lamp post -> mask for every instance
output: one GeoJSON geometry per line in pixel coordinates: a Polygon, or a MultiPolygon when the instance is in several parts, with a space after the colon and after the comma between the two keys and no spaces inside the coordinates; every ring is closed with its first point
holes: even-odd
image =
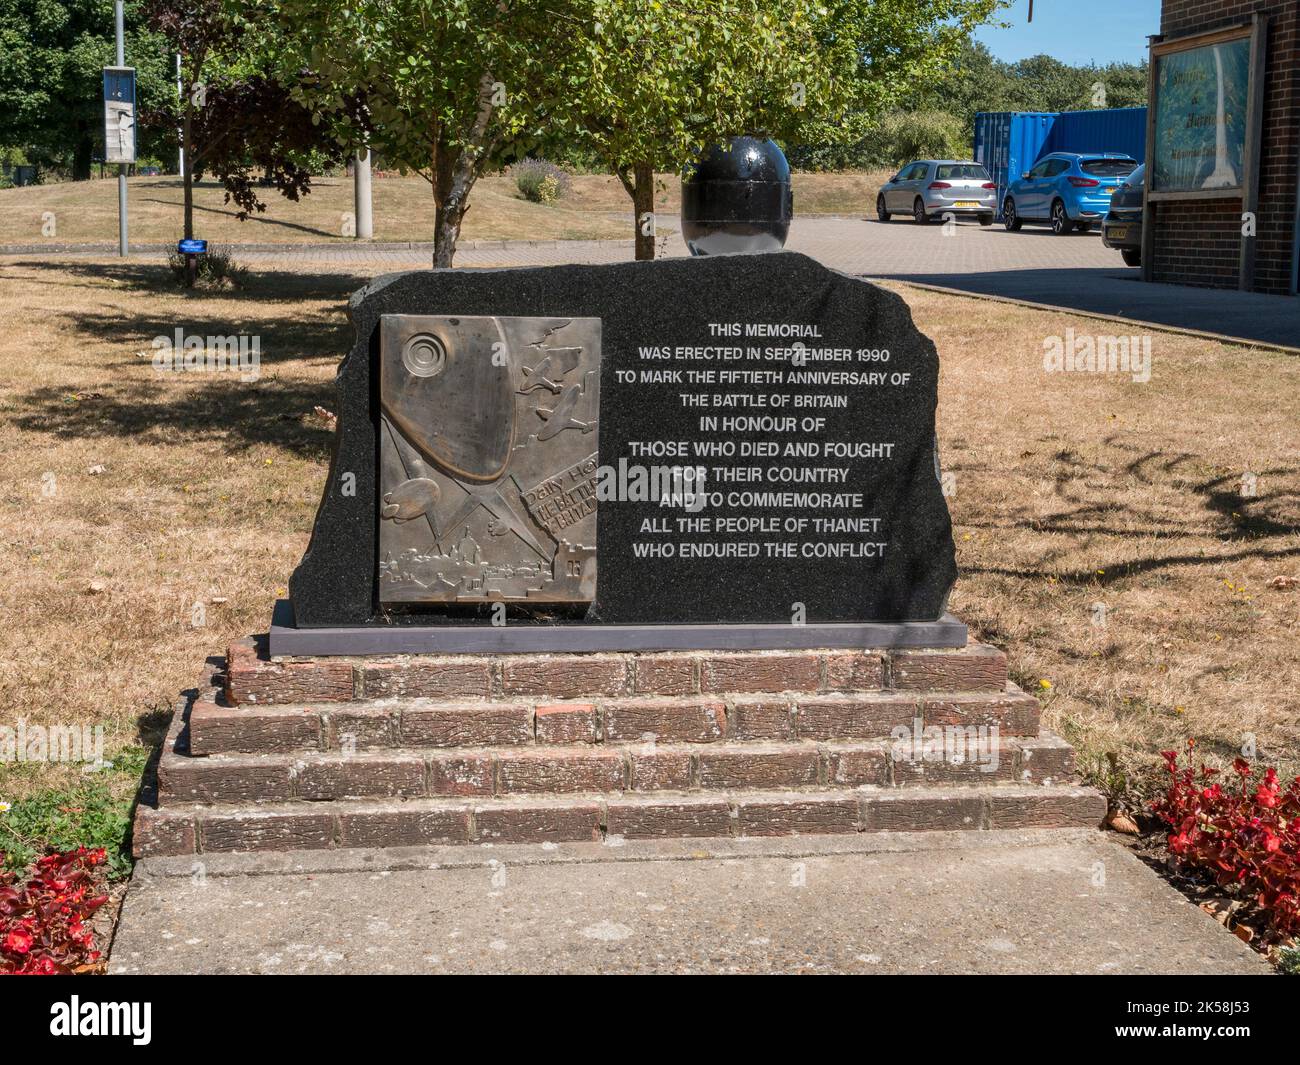
{"type": "MultiPolygon", "coordinates": [[[[125,258],[128,254],[127,185],[127,163],[119,163],[118,180],[119,230],[119,255],[125,258]]],[[[125,66],[124,43],[124,0],[115,0],[116,65],[120,68],[125,66]]]]}

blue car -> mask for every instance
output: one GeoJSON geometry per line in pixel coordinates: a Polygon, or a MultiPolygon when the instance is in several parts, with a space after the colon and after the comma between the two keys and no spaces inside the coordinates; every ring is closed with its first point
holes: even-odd
{"type": "Polygon", "coordinates": [[[1111,196],[1138,164],[1133,158],[1117,153],[1070,153],[1059,152],[1046,155],[1018,180],[1009,184],[1002,206],[1004,226],[1009,231],[1019,231],[1024,223],[1049,223],[1054,234],[1065,235],[1076,229],[1085,233],[1108,214],[1111,196]]]}

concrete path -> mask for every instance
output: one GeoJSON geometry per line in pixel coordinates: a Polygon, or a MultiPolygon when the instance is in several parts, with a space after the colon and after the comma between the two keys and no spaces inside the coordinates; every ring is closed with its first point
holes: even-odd
{"type": "Polygon", "coordinates": [[[629,972],[716,973],[1268,973],[1267,964],[1164,882],[1109,836],[1088,829],[1027,832],[885,834],[864,836],[416,849],[393,852],[298,852],[292,855],[212,855],[202,859],[153,859],[138,864],[110,956],[112,973],[629,972]]]}

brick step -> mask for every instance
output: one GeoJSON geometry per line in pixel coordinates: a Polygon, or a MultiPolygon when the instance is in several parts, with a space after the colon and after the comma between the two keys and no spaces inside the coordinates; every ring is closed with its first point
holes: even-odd
{"type": "Polygon", "coordinates": [[[597,795],[473,800],[423,799],[216,805],[138,806],[134,832],[136,857],[242,851],[391,847],[462,843],[525,843],[604,840],[613,837],[629,838],[792,835],[876,831],[1096,827],[1105,813],[1105,800],[1092,788],[1010,785],[989,788],[817,789],[613,797],[597,795]]]}
{"type": "Polygon", "coordinates": [[[229,646],[226,667],[226,695],[231,705],[273,705],[338,702],[382,698],[482,699],[549,701],[640,696],[679,696],[749,693],[909,690],[1002,692],[1008,683],[1006,654],[977,642],[953,649],[746,651],[611,653],[523,655],[463,654],[436,656],[268,658],[265,637],[251,637],[229,646]]]}
{"type": "Polygon", "coordinates": [[[475,700],[447,701],[396,699],[329,703],[228,705],[213,689],[200,696],[190,709],[188,744],[192,755],[333,750],[524,746],[540,744],[637,743],[651,738],[662,743],[713,743],[725,740],[822,740],[887,738],[898,728],[915,729],[918,719],[924,727],[996,727],[1002,736],[1036,736],[1039,730],[1040,707],[1036,698],[1008,683],[1002,691],[945,692],[901,691],[842,693],[601,698],[593,701],[475,700]]]}
{"type": "Polygon", "coordinates": [[[711,744],[544,746],[477,749],[295,752],[264,755],[231,754],[193,757],[168,749],[158,766],[160,803],[316,802],[358,798],[481,797],[599,792],[606,793],[868,785],[886,787],[949,784],[1067,783],[1075,776],[1073,748],[1051,733],[1029,738],[999,737],[977,747],[963,734],[948,746],[919,747],[910,742],[722,742],[711,744]]]}

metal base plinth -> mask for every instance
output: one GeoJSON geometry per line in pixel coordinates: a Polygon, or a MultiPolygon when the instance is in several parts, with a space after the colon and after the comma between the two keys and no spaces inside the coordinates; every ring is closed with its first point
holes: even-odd
{"type": "Polygon", "coordinates": [[[655,625],[513,623],[504,625],[380,625],[344,627],[298,628],[294,622],[292,605],[287,599],[276,602],[269,637],[270,656],[341,656],[420,654],[495,654],[571,652],[624,652],[838,648],[965,647],[968,636],[967,626],[949,613],[932,622],[863,622],[859,623],[655,625]]]}

